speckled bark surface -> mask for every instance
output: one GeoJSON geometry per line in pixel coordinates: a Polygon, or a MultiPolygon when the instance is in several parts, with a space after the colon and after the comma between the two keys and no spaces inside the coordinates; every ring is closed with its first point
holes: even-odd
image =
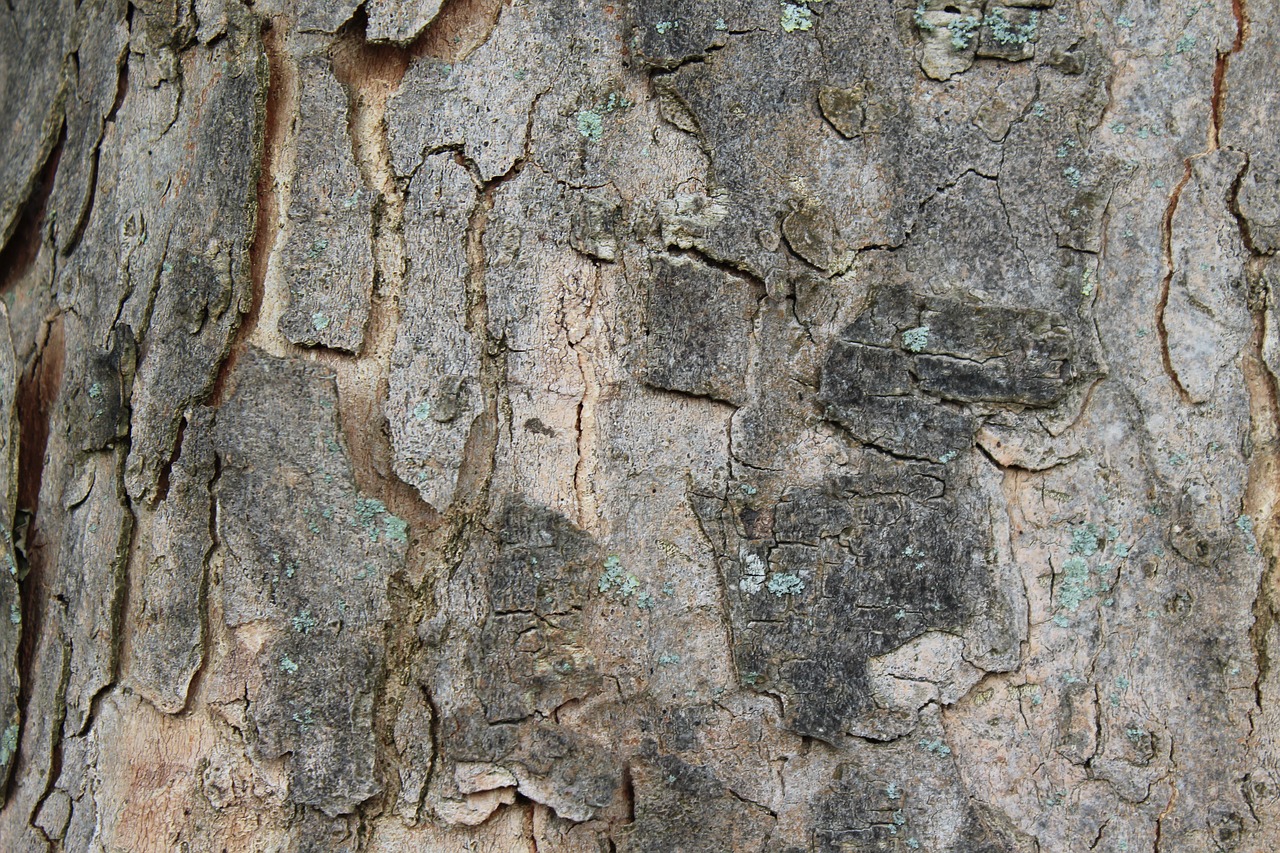
{"type": "Polygon", "coordinates": [[[5,850],[980,851],[1268,851],[1280,846],[1280,639],[1275,508],[1280,489],[1280,266],[1279,5],[1273,0],[1137,3],[1126,0],[707,0],[462,0],[94,2],[0,11],[0,564],[0,847],[5,850]]]}

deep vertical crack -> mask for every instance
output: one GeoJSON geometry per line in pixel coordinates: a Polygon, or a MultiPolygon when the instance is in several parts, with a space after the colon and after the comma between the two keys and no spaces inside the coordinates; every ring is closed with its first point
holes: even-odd
{"type": "Polygon", "coordinates": [[[1231,58],[1243,49],[1247,30],[1247,18],[1243,0],[1233,0],[1232,9],[1236,30],[1234,41],[1228,50],[1217,54],[1212,80],[1208,136],[1205,149],[1184,159],[1182,176],[1171,192],[1162,221],[1162,247],[1165,269],[1157,305],[1155,323],[1160,342],[1163,367],[1183,403],[1190,404],[1192,399],[1173,367],[1168,344],[1168,335],[1165,318],[1173,278],[1177,271],[1174,255],[1173,224],[1182,193],[1192,176],[1194,160],[1219,150],[1224,97],[1226,90],[1226,78],[1231,58]]]}
{"type": "Polygon", "coordinates": [[[279,235],[280,200],[276,191],[279,157],[288,137],[297,97],[297,79],[285,65],[284,28],[288,24],[273,18],[263,21],[262,43],[267,70],[267,80],[259,145],[254,230],[249,252],[250,302],[248,309],[242,316],[227,355],[223,360],[209,396],[209,404],[218,407],[228,394],[227,380],[257,327],[263,305],[268,262],[279,235]]]}
{"type": "Polygon", "coordinates": [[[1168,334],[1165,318],[1173,278],[1178,269],[1174,260],[1173,221],[1184,189],[1192,175],[1192,156],[1184,159],[1184,173],[1172,191],[1162,219],[1161,241],[1165,270],[1157,303],[1155,323],[1161,349],[1161,360],[1165,372],[1183,404],[1193,403],[1191,396],[1182,383],[1173,365],[1168,342],[1168,334]]]}

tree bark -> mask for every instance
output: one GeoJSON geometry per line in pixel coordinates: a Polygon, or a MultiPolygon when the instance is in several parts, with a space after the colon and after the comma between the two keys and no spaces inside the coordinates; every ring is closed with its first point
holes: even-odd
{"type": "Polygon", "coordinates": [[[1280,492],[1280,349],[1273,291],[1280,277],[1280,1],[1136,4],[1125,0],[403,0],[29,0],[0,11],[0,732],[0,850],[1261,851],[1280,848],[1280,637],[1275,504],[1280,492]]]}

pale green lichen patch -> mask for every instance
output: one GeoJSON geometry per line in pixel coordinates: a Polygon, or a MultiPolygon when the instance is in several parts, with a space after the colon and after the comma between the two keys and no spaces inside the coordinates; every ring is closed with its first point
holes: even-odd
{"type": "Polygon", "coordinates": [[[388,540],[394,542],[407,542],[407,522],[388,512],[383,502],[373,498],[357,498],[355,504],[355,523],[368,533],[371,541],[377,542],[380,535],[385,535],[388,540]]]}
{"type": "Polygon", "coordinates": [[[1250,553],[1256,553],[1256,542],[1254,536],[1254,526],[1251,517],[1247,515],[1240,515],[1236,522],[1236,526],[1247,536],[1249,540],[1246,544],[1246,550],[1250,553]]]}
{"type": "Polygon", "coordinates": [[[19,725],[15,722],[6,727],[0,739],[0,766],[7,766],[17,749],[19,732],[19,725]]]}
{"type": "Polygon", "coordinates": [[[1035,11],[1031,12],[1026,24],[1016,24],[1010,20],[1003,9],[996,8],[987,14],[985,22],[990,29],[993,38],[1002,45],[1022,45],[1031,41],[1036,37],[1039,21],[1039,13],[1035,11]]]}
{"type": "Polygon", "coordinates": [[[1077,527],[1072,531],[1069,549],[1070,553],[1079,555],[1087,558],[1097,553],[1099,549],[1099,543],[1103,536],[1103,531],[1095,523],[1087,523],[1077,527]]]}
{"type": "Polygon", "coordinates": [[[808,31],[813,27],[812,12],[807,5],[788,2],[782,2],[780,18],[782,28],[785,32],[808,31]]]}
{"type": "Polygon", "coordinates": [[[582,110],[577,113],[576,120],[579,134],[591,141],[598,141],[603,133],[603,120],[601,115],[593,110],[582,110]]]}
{"type": "Polygon", "coordinates": [[[431,406],[429,401],[424,400],[420,402],[412,409],[412,414],[416,421],[425,421],[429,419],[431,414],[431,406]]]}
{"type": "Polygon", "coordinates": [[[936,29],[932,23],[926,18],[927,9],[924,1],[921,1],[915,10],[913,18],[917,27],[921,32],[926,33],[932,32],[936,29]]]}
{"type": "Polygon", "coordinates": [[[386,513],[386,506],[381,500],[370,498],[357,498],[355,504],[356,519],[367,528],[372,527],[379,515],[386,513]]]}
{"type": "Polygon", "coordinates": [[[926,751],[942,756],[949,756],[952,750],[940,739],[935,739],[929,740],[923,740],[919,741],[919,746],[926,751]]]}
{"type": "Polygon", "coordinates": [[[402,543],[407,542],[407,522],[395,515],[388,513],[384,521],[385,529],[385,533],[389,541],[402,543]]]}
{"type": "Polygon", "coordinates": [[[290,717],[298,726],[300,732],[307,732],[314,724],[314,714],[311,708],[306,708],[300,714],[296,713],[290,717]]]}
{"type": "Polygon", "coordinates": [[[309,631],[316,627],[317,622],[309,610],[305,610],[290,619],[294,631],[300,633],[309,633],[309,631]]]}
{"type": "Polygon", "coordinates": [[[797,575],[789,573],[775,573],[771,575],[767,584],[768,591],[779,597],[786,595],[796,595],[802,593],[806,587],[802,578],[797,575]]]}
{"type": "Polygon", "coordinates": [[[619,558],[614,554],[605,559],[603,564],[604,570],[598,581],[598,591],[624,601],[636,593],[639,589],[639,581],[633,574],[627,573],[621,567],[619,558]]]}
{"type": "Polygon", "coordinates": [[[323,312],[317,312],[312,315],[311,320],[313,328],[318,331],[322,331],[330,325],[331,321],[323,312]]]}
{"type": "Polygon", "coordinates": [[[287,673],[292,674],[297,672],[300,667],[287,656],[281,658],[279,665],[280,670],[287,673]]]}
{"type": "Polygon", "coordinates": [[[605,100],[593,108],[581,110],[576,114],[576,123],[578,134],[591,141],[597,141],[601,139],[604,131],[604,117],[612,113],[630,108],[635,105],[630,100],[616,92],[611,92],[605,100]]]}
{"type": "Polygon", "coordinates": [[[921,352],[928,344],[930,331],[930,327],[926,325],[909,329],[903,332],[901,337],[903,347],[909,351],[917,353],[921,352]]]}
{"type": "Polygon", "coordinates": [[[598,581],[598,592],[607,593],[622,583],[624,573],[621,568],[619,558],[615,555],[606,556],[603,564],[604,570],[598,581]]]}
{"type": "Polygon", "coordinates": [[[974,16],[967,16],[958,18],[947,25],[947,29],[950,33],[950,44],[954,50],[963,51],[969,48],[976,34],[982,23],[981,19],[974,16]]]}
{"type": "Polygon", "coordinates": [[[1060,605],[1070,611],[1076,611],[1082,601],[1092,595],[1095,591],[1088,585],[1088,576],[1089,568],[1087,563],[1082,557],[1076,556],[1070,558],[1063,563],[1062,570],[1062,579],[1059,586],[1058,595],[1060,605]]]}
{"type": "Polygon", "coordinates": [[[762,559],[756,554],[748,554],[742,559],[743,575],[739,582],[739,589],[749,595],[753,595],[761,591],[765,582],[765,565],[762,559]]]}

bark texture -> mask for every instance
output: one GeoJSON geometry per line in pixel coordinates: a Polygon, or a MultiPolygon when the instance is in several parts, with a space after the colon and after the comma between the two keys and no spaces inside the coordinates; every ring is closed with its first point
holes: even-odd
{"type": "Polygon", "coordinates": [[[1276,0],[403,0],[32,0],[0,7],[0,843],[4,851],[1017,851],[1269,851],[1280,847],[1280,536],[1280,330],[1280,2],[1276,0]]]}

